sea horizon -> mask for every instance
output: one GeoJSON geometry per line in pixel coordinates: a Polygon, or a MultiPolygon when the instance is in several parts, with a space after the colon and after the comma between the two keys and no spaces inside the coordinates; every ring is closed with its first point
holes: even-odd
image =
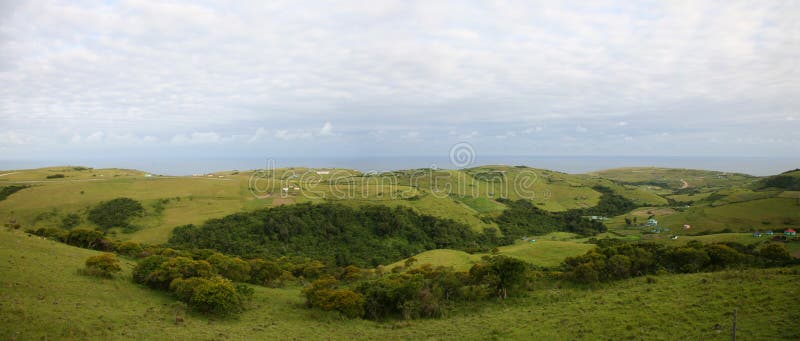
{"type": "Polygon", "coordinates": [[[158,157],[145,159],[135,158],[111,158],[105,157],[101,159],[81,158],[41,160],[37,159],[19,160],[0,160],[0,170],[10,170],[62,166],[83,166],[95,168],[118,168],[135,169],[155,174],[179,176],[222,171],[262,169],[268,167],[268,162],[278,168],[300,167],[353,169],[364,172],[385,171],[424,168],[456,169],[490,165],[524,166],[573,174],[581,174],[608,169],[630,167],[655,167],[695,169],[747,174],[757,176],[775,175],[793,169],[800,168],[800,158],[765,157],[691,156],[565,156],[509,155],[484,155],[475,157],[474,161],[466,165],[455,166],[447,156],[386,156],[300,157],[296,156],[288,157],[251,157],[247,156],[227,157],[180,157],[174,158],[158,157]]]}

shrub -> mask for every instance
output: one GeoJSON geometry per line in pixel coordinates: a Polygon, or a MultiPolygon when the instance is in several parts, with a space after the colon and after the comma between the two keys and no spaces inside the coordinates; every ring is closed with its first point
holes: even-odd
{"type": "Polygon", "coordinates": [[[170,284],[169,289],[178,299],[184,302],[189,302],[194,294],[195,290],[200,286],[208,282],[209,280],[205,278],[197,277],[193,277],[191,278],[177,278],[173,280],[170,284]]]}
{"type": "Polygon", "coordinates": [[[76,229],[68,232],[64,238],[64,242],[70,245],[91,249],[104,250],[109,250],[107,248],[111,242],[104,238],[104,235],[101,231],[85,229],[76,229]]]}
{"type": "Polygon", "coordinates": [[[73,228],[80,224],[80,217],[78,214],[74,213],[70,213],[65,216],[61,221],[60,227],[68,230],[73,228]]]}
{"type": "Polygon", "coordinates": [[[84,262],[86,267],[85,272],[86,274],[99,277],[111,278],[117,273],[121,271],[121,269],[119,261],[115,255],[110,253],[107,253],[90,257],[84,262]]]}
{"type": "Polygon", "coordinates": [[[138,256],[143,250],[142,246],[138,243],[131,241],[127,241],[120,243],[117,247],[117,252],[124,255],[131,256],[138,256]]]}
{"type": "Polygon", "coordinates": [[[148,273],[144,278],[144,283],[153,288],[168,289],[172,281],[178,278],[202,277],[207,278],[214,275],[213,267],[206,261],[198,261],[183,257],[176,257],[167,259],[156,268],[148,273]]]}
{"type": "Polygon", "coordinates": [[[774,243],[770,243],[761,248],[759,252],[769,265],[783,265],[788,264],[793,259],[783,244],[774,243]]]}
{"type": "Polygon", "coordinates": [[[66,176],[63,174],[59,173],[57,174],[47,175],[46,178],[49,179],[63,178],[66,176]]]}
{"type": "Polygon", "coordinates": [[[282,271],[280,267],[277,263],[270,261],[266,261],[262,259],[253,259],[248,261],[250,268],[250,283],[262,285],[270,285],[280,278],[282,271]]]}
{"type": "Polygon", "coordinates": [[[167,259],[166,257],[159,255],[155,255],[144,258],[134,267],[132,274],[133,279],[135,283],[145,284],[147,283],[147,279],[151,273],[158,269],[167,259]]]}
{"type": "Polygon", "coordinates": [[[205,313],[211,313],[219,315],[224,315],[237,312],[242,310],[243,299],[231,281],[221,277],[217,276],[203,281],[195,286],[188,303],[192,308],[205,313]]]}
{"type": "Polygon", "coordinates": [[[88,216],[89,220],[104,229],[108,229],[114,227],[129,227],[129,220],[136,216],[140,216],[145,210],[138,201],[128,198],[117,198],[112,200],[101,203],[90,210],[88,216]]]}
{"type": "Polygon", "coordinates": [[[364,313],[364,304],[365,300],[363,295],[357,293],[350,290],[342,289],[336,289],[332,290],[323,290],[317,293],[318,299],[318,307],[324,310],[333,311],[337,311],[346,317],[351,318],[361,317],[364,313]]]}
{"type": "Polygon", "coordinates": [[[217,253],[207,259],[210,264],[215,268],[217,273],[235,282],[244,282],[249,280],[251,268],[249,263],[237,257],[230,257],[217,253]]]}

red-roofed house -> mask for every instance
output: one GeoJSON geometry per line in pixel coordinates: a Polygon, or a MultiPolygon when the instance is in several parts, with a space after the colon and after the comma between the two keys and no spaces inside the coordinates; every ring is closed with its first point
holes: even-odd
{"type": "Polygon", "coordinates": [[[796,236],[797,232],[793,229],[792,230],[791,228],[784,231],[784,235],[789,236],[796,236]]]}

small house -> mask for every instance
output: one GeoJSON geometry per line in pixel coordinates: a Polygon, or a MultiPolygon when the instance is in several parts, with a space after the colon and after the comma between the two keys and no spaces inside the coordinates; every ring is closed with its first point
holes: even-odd
{"type": "Polygon", "coordinates": [[[784,233],[785,236],[796,236],[796,232],[795,230],[790,228],[790,229],[785,230],[784,233]]]}
{"type": "Polygon", "coordinates": [[[757,231],[753,233],[753,237],[761,237],[762,235],[762,233],[757,231]]]}
{"type": "Polygon", "coordinates": [[[529,240],[530,243],[534,243],[537,241],[534,239],[529,240]]]}
{"type": "Polygon", "coordinates": [[[316,171],[316,174],[319,175],[326,175],[330,174],[330,171],[324,170],[326,171],[316,171]]]}
{"type": "Polygon", "coordinates": [[[763,235],[768,236],[773,236],[774,234],[774,232],[770,230],[767,231],[763,233],[765,234],[763,235]]]}
{"type": "Polygon", "coordinates": [[[691,229],[691,225],[685,224],[684,223],[683,228],[686,230],[691,229]]]}
{"type": "Polygon", "coordinates": [[[646,225],[649,226],[657,226],[658,224],[657,220],[650,218],[652,219],[648,219],[646,225]]]}

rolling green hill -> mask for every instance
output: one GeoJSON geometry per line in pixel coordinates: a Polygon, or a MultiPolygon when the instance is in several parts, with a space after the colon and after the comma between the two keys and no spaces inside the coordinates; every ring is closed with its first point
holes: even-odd
{"type": "Polygon", "coordinates": [[[129,277],[132,262],[123,262],[124,273],[119,279],[104,280],[78,275],[76,271],[87,257],[99,253],[28,236],[20,232],[0,231],[0,298],[0,339],[143,339],[162,340],[185,339],[432,339],[699,339],[724,340],[729,338],[733,308],[738,308],[737,336],[743,339],[800,339],[800,331],[794,326],[800,315],[789,298],[797,295],[796,284],[800,277],[800,269],[743,270],[696,274],[656,276],[653,284],[641,278],[611,283],[590,289],[542,283],[525,297],[500,302],[483,302],[452,313],[446,318],[393,322],[376,322],[358,319],[342,320],[334,313],[305,308],[299,287],[276,289],[254,286],[254,298],[248,309],[236,318],[213,318],[186,312],[184,306],[165,294],[133,284],[129,277]],[[176,323],[176,316],[185,322],[176,323]]]}

